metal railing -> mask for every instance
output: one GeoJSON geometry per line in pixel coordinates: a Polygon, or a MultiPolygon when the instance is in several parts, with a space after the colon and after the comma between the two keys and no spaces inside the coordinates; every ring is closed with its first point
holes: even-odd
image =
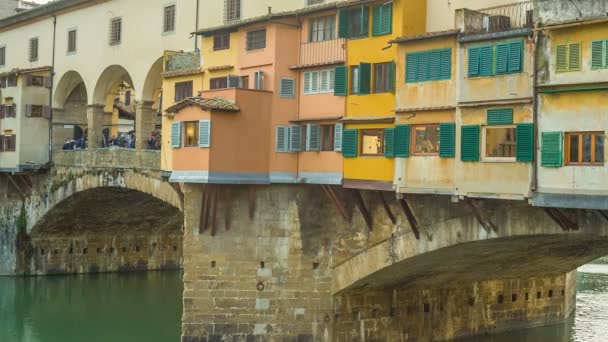
{"type": "Polygon", "coordinates": [[[533,1],[520,1],[520,2],[504,5],[476,10],[486,15],[483,17],[483,28],[485,32],[498,32],[521,28],[532,28],[534,25],[534,6],[533,1]]]}
{"type": "Polygon", "coordinates": [[[310,42],[301,44],[299,62],[299,66],[322,65],[344,62],[346,59],[345,38],[344,38],[314,42],[310,42]]]}

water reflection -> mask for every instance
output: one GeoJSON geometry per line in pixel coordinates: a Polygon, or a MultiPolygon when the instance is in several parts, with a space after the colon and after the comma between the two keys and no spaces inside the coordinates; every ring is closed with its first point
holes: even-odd
{"type": "Polygon", "coordinates": [[[129,341],[178,341],[181,334],[182,292],[181,272],[148,272],[146,273],[84,275],[61,277],[15,278],[0,278],[0,342],[32,342],[129,341]]]}

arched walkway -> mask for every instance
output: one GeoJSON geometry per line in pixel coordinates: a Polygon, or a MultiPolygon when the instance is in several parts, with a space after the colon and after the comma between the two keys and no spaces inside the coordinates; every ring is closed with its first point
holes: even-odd
{"type": "Polygon", "coordinates": [[[86,111],[88,100],[88,95],[85,83],[79,73],[75,71],[67,71],[60,79],[57,86],[53,101],[54,105],[53,120],[53,150],[58,151],[68,146],[73,148],[77,145],[76,141],[83,142],[85,137],[84,133],[87,127],[87,115],[86,111]],[[68,140],[72,142],[66,144],[68,140]]]}
{"type": "Polygon", "coordinates": [[[158,114],[162,106],[162,83],[163,61],[163,57],[159,57],[153,64],[147,74],[140,97],[141,101],[138,101],[136,113],[136,144],[137,148],[146,149],[155,149],[160,147],[161,120],[158,114]],[[151,137],[158,141],[158,144],[148,143],[151,137]]]}

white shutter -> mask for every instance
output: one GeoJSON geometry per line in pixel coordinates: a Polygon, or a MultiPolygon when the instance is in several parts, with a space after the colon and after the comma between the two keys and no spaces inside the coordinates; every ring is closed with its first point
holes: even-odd
{"type": "Polygon", "coordinates": [[[317,71],[310,73],[312,74],[311,79],[311,94],[314,94],[319,93],[319,72],[317,71]]]}
{"type": "Polygon", "coordinates": [[[210,145],[211,125],[210,120],[200,120],[199,123],[199,147],[203,147],[207,148],[211,146],[210,145]]]}
{"type": "Polygon", "coordinates": [[[297,125],[293,125],[289,127],[290,143],[290,151],[293,152],[298,152],[302,151],[302,126],[297,125]]]}
{"type": "Polygon", "coordinates": [[[303,79],[304,78],[303,84],[304,94],[311,94],[312,91],[311,86],[312,72],[306,72],[305,71],[303,79]]]}
{"type": "Polygon", "coordinates": [[[31,117],[32,111],[32,106],[28,104],[26,104],[25,107],[25,116],[27,117],[31,117]]]}
{"type": "Polygon", "coordinates": [[[175,148],[179,148],[181,145],[181,122],[174,122],[176,123],[172,123],[171,147],[175,148]]]}
{"type": "Polygon", "coordinates": [[[318,125],[311,124],[307,124],[306,141],[306,150],[309,151],[320,151],[320,126],[318,125]]]}
{"type": "Polygon", "coordinates": [[[328,73],[329,83],[328,92],[334,93],[335,77],[335,69],[331,68],[333,69],[328,69],[328,73]]]}
{"type": "Polygon", "coordinates": [[[277,126],[276,129],[276,134],[275,151],[278,152],[289,152],[289,127],[285,126],[277,126]]]}
{"type": "Polygon", "coordinates": [[[320,92],[323,93],[327,92],[327,90],[329,86],[329,82],[327,78],[328,76],[328,74],[326,70],[322,70],[321,72],[320,70],[320,92]]]}
{"type": "Polygon", "coordinates": [[[342,144],[343,128],[343,124],[341,123],[336,123],[334,129],[334,151],[339,152],[343,151],[342,150],[342,144]]]}

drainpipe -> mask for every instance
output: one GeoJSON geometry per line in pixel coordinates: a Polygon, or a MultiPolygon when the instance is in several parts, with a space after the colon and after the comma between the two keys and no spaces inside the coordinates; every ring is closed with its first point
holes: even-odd
{"type": "Polygon", "coordinates": [[[53,158],[52,152],[53,148],[53,124],[52,126],[53,120],[53,90],[54,86],[55,66],[56,39],[56,35],[57,19],[56,15],[53,15],[53,30],[52,53],[52,59],[50,79],[51,79],[49,101],[50,112],[49,127],[49,162],[52,162],[53,158]]]}
{"type": "Polygon", "coordinates": [[[538,119],[538,91],[537,87],[538,83],[538,59],[537,52],[538,42],[540,38],[540,34],[537,30],[534,33],[532,45],[533,51],[533,119],[534,135],[535,137],[533,147],[534,145],[534,158],[532,174],[532,178],[531,191],[536,193],[538,186],[538,164],[540,155],[538,147],[540,146],[538,142],[540,138],[539,134],[538,119]]]}
{"type": "MultiPolygon", "coordinates": [[[[200,0],[196,0],[196,9],[195,32],[197,32],[199,27],[199,14],[200,0]]],[[[195,42],[194,47],[194,51],[198,51],[198,39],[199,39],[197,34],[195,34],[194,37],[195,42]]]]}

